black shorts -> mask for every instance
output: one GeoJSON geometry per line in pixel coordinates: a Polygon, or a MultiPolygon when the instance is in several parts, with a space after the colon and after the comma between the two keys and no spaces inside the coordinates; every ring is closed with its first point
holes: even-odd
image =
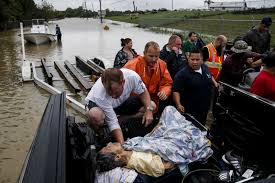
{"type": "MultiPolygon", "coordinates": [[[[138,96],[130,96],[126,101],[119,106],[113,109],[117,115],[133,115],[137,113],[142,106],[143,108],[143,104],[142,102],[138,96]]],[[[95,102],[91,101],[89,101],[89,102],[86,106],[89,110],[94,107],[98,107],[98,106],[95,102]]]]}

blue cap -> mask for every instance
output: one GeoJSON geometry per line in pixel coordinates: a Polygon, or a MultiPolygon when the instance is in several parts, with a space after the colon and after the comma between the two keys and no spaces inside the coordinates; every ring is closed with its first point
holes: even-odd
{"type": "Polygon", "coordinates": [[[270,26],[272,23],[272,19],[269,17],[264,17],[261,21],[261,23],[267,26],[270,26]]]}

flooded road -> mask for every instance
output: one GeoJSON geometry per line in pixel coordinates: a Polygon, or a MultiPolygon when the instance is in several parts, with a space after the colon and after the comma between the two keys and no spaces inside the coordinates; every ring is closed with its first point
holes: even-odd
{"type": "MultiPolygon", "coordinates": [[[[0,32],[0,183],[16,182],[26,155],[32,141],[46,105],[50,94],[34,85],[32,82],[22,83],[21,72],[22,57],[21,50],[21,41],[19,36],[20,30],[18,29],[0,32]]],[[[113,24],[109,21],[101,25],[98,20],[73,18],[50,22],[50,29],[53,33],[56,23],[60,26],[62,33],[62,44],[54,43],[47,45],[38,45],[25,44],[26,54],[26,59],[32,61],[39,62],[40,58],[44,57],[48,60],[53,61],[63,61],[68,60],[73,62],[77,55],[87,59],[101,56],[109,61],[104,64],[108,67],[112,67],[116,53],[121,49],[120,44],[120,39],[128,37],[133,39],[133,47],[139,55],[143,53],[144,45],[149,41],[154,41],[158,42],[161,48],[168,41],[169,35],[158,34],[139,28],[134,27],[130,24],[121,23],[117,24],[113,24]],[[111,28],[107,31],[102,28],[107,24],[111,28]]],[[[75,111],[70,110],[69,113],[75,114],[75,111]]],[[[30,30],[27,27],[25,31],[30,30]]]]}

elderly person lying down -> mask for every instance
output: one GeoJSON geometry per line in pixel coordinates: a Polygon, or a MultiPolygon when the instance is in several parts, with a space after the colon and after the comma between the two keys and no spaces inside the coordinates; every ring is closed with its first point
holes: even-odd
{"type": "Polygon", "coordinates": [[[182,174],[185,175],[188,171],[188,164],[195,161],[206,161],[211,156],[213,152],[210,147],[210,143],[206,136],[206,132],[203,132],[192,124],[191,122],[186,120],[173,106],[167,106],[163,112],[158,125],[152,130],[152,132],[143,137],[137,137],[127,140],[122,146],[118,143],[110,143],[99,152],[96,156],[98,173],[109,171],[117,167],[124,167],[135,170],[140,173],[156,177],[163,175],[165,171],[177,166],[178,166],[182,174]]]}

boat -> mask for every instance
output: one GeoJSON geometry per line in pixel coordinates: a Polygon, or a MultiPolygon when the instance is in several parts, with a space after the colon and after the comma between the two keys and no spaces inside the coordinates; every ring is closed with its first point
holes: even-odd
{"type": "MultiPolygon", "coordinates": [[[[55,34],[51,34],[49,31],[49,28],[47,22],[43,19],[32,19],[32,25],[31,32],[27,33],[24,33],[24,39],[28,42],[32,43],[33,44],[40,45],[38,44],[50,43],[56,40],[55,38],[55,34]]],[[[18,35],[21,36],[21,35],[22,34],[18,35]]]]}
{"type": "MultiPolygon", "coordinates": [[[[75,56],[75,61],[68,62],[68,60],[64,62],[58,61],[51,61],[45,58],[41,58],[41,62],[30,62],[30,70],[31,80],[39,87],[54,95],[62,93],[64,90],[66,93],[66,103],[80,113],[86,115],[85,106],[76,100],[75,98],[85,98],[86,94],[91,88],[96,79],[98,79],[104,70],[105,66],[103,62],[105,58],[99,57],[88,59],[84,59],[79,56],[75,56]]],[[[24,69],[22,65],[22,70],[24,69]]]]}

